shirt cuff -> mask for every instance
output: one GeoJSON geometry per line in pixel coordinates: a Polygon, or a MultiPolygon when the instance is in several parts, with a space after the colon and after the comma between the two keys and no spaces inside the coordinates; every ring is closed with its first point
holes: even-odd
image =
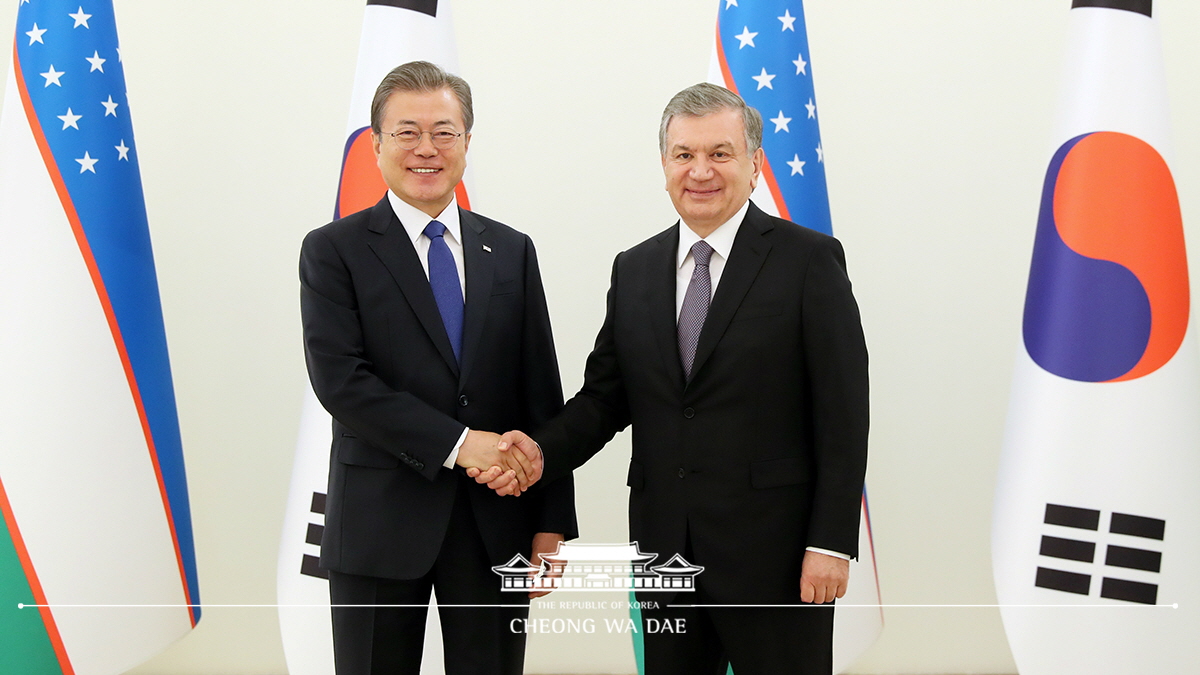
{"type": "Polygon", "coordinates": [[[809,551],[826,555],[848,561],[852,559],[850,556],[842,553],[825,549],[814,547],[807,547],[806,550],[809,551]]]}
{"type": "Polygon", "coordinates": [[[456,444],[442,465],[446,468],[453,469],[456,465],[456,460],[470,430],[471,429],[465,427],[456,444]]]}

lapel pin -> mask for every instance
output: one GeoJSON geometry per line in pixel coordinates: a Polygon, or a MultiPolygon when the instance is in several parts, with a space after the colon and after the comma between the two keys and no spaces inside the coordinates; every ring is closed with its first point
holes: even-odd
{"type": "Polygon", "coordinates": [[[492,250],[489,246],[485,245],[482,245],[483,250],[490,253],[492,250]]]}

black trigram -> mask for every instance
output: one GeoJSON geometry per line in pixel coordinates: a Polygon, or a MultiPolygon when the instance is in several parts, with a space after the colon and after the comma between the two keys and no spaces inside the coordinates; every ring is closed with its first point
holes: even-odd
{"type": "Polygon", "coordinates": [[[368,0],[367,5],[385,5],[420,12],[433,17],[437,16],[438,3],[437,0],[368,0]]]}
{"type": "MultiPolygon", "coordinates": [[[[1153,605],[1157,600],[1158,585],[1112,577],[1123,569],[1137,570],[1154,573],[1160,573],[1162,553],[1158,551],[1108,544],[1105,548],[1102,564],[1107,568],[1098,573],[1101,578],[1099,597],[1116,600],[1153,605]]],[[[1097,542],[1086,540],[1047,535],[1041,537],[1040,556],[1092,564],[1097,562],[1097,542]]],[[[1097,510],[1053,504],[1046,504],[1044,524],[1072,528],[1083,531],[1100,532],[1101,511],[1097,510]]],[[[1108,533],[1142,538],[1162,542],[1165,530],[1165,520],[1113,512],[1109,520],[1108,533]]],[[[1083,595],[1091,594],[1093,575],[1039,566],[1036,575],[1035,585],[1042,588],[1083,595]]],[[[1088,536],[1080,532],[1078,537],[1088,536]]]]}
{"type": "MultiPolygon", "coordinates": [[[[300,570],[302,574],[323,579],[328,579],[328,572],[319,566],[319,557],[305,553],[303,557],[300,570]]],[[[323,525],[309,522],[306,533],[306,543],[318,546],[320,545],[324,527],[323,525]]],[[[323,517],[325,513],[326,495],[322,493],[314,492],[312,498],[310,512],[314,514],[318,514],[323,517]]]]}

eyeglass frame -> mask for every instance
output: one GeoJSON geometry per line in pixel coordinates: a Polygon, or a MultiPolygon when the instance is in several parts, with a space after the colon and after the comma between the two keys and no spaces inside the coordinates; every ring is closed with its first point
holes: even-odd
{"type": "Polygon", "coordinates": [[[398,148],[405,150],[413,150],[421,145],[421,139],[427,134],[429,135],[431,144],[436,148],[446,150],[454,147],[460,138],[468,132],[458,132],[445,129],[427,130],[429,131],[407,128],[392,132],[379,132],[382,135],[391,137],[398,148]],[[404,145],[398,135],[405,133],[417,133],[416,141],[410,145],[404,145]],[[448,136],[453,136],[453,140],[444,146],[439,144],[436,134],[445,134],[448,136]]]}

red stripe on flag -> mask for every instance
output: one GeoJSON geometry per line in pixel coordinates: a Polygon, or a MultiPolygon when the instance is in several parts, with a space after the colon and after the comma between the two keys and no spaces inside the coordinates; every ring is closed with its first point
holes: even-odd
{"type": "Polygon", "coordinates": [[[770,163],[766,158],[764,152],[764,158],[761,178],[766,181],[770,193],[774,200],[779,213],[779,216],[785,220],[791,220],[789,211],[787,205],[782,196],[772,170],[770,163]]]}
{"type": "Polygon", "coordinates": [[[880,612],[881,626],[884,622],[884,615],[882,605],[881,587],[879,581],[877,560],[875,554],[872,529],[866,492],[864,487],[861,503],[862,509],[865,517],[867,528],[868,542],[870,547],[872,559],[873,571],[875,577],[877,598],[880,612]]]}
{"type": "Polygon", "coordinates": [[[109,325],[139,417],[156,477],[175,552],[182,586],[187,600],[189,616],[192,626],[196,626],[195,605],[187,578],[182,554],[166,488],[148,418],[125,343],[103,280],[69,193],[45,136],[28,93],[14,41],[12,62],[21,100],[33,135],[71,227],[109,325]]]}

